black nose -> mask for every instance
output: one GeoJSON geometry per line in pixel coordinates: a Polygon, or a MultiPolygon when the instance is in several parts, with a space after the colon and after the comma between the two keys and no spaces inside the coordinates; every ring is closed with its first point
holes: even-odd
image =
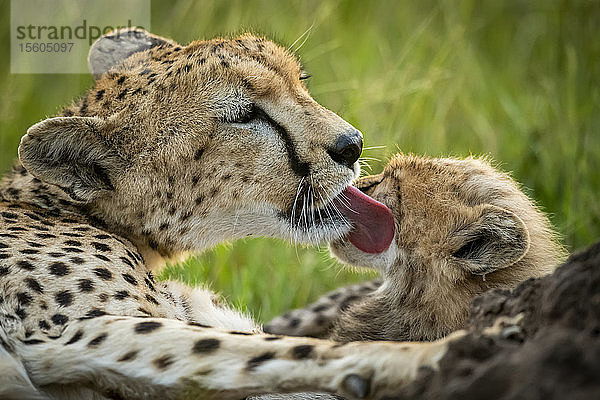
{"type": "Polygon", "coordinates": [[[346,134],[339,137],[334,147],[327,152],[333,160],[338,163],[351,169],[353,168],[353,164],[359,159],[362,149],[362,135],[357,131],[347,134],[346,134]]]}

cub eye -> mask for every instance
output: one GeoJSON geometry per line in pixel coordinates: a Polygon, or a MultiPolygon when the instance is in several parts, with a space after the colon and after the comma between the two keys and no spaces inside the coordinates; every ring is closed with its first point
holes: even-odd
{"type": "Polygon", "coordinates": [[[299,78],[300,80],[304,80],[309,79],[312,75],[308,73],[303,71],[303,72],[300,73],[299,78]]]}
{"type": "Polygon", "coordinates": [[[375,175],[369,176],[362,178],[358,181],[355,183],[355,187],[360,190],[364,193],[367,193],[368,191],[376,186],[382,182],[384,178],[383,174],[378,174],[380,175],[375,175]]]}

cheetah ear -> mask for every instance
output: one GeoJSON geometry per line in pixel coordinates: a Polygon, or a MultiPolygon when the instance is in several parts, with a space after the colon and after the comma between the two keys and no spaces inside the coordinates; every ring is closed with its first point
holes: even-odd
{"type": "Polygon", "coordinates": [[[68,194],[73,200],[81,202],[88,202],[113,189],[112,179],[125,169],[125,161],[107,143],[105,139],[107,133],[112,130],[110,123],[95,117],[57,117],[47,119],[32,126],[22,138],[18,149],[19,159],[23,166],[33,175],[44,182],[58,186],[68,194]]]}
{"type": "Polygon", "coordinates": [[[121,30],[113,31],[104,35],[95,41],[90,48],[88,56],[88,66],[95,79],[98,79],[102,74],[107,72],[112,68],[120,64],[126,59],[135,53],[141,52],[157,46],[165,45],[170,46],[176,46],[176,43],[168,39],[151,34],[143,29],[135,28],[126,28],[121,30]]]}
{"type": "Polygon", "coordinates": [[[478,218],[473,222],[456,232],[451,239],[452,256],[462,261],[462,265],[472,274],[485,275],[510,266],[522,259],[529,249],[530,243],[529,233],[523,221],[515,213],[493,205],[484,205],[478,218]]]}

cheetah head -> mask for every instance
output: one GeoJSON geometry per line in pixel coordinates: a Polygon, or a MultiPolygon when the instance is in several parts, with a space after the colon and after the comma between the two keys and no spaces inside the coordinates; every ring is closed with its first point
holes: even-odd
{"type": "Polygon", "coordinates": [[[124,30],[103,36],[90,49],[89,64],[96,81],[95,86],[78,101],[64,110],[62,116],[48,119],[33,125],[22,139],[19,150],[20,161],[31,174],[43,181],[60,187],[72,201],[116,231],[164,256],[203,249],[222,241],[252,235],[271,236],[311,243],[343,237],[352,225],[337,209],[336,199],[359,173],[358,160],[362,147],[362,134],[337,115],[313,100],[303,82],[304,75],[295,57],[271,41],[247,34],[237,38],[199,41],[183,46],[140,30],[124,30]]]}
{"type": "Polygon", "coordinates": [[[385,276],[387,285],[393,285],[396,292],[419,293],[423,301],[429,300],[433,303],[442,303],[461,291],[469,292],[462,298],[471,299],[470,295],[489,287],[509,287],[531,276],[539,276],[549,272],[562,259],[562,249],[547,218],[509,176],[496,170],[484,160],[474,158],[460,159],[436,159],[413,156],[398,155],[394,156],[381,174],[365,177],[357,182],[356,187],[374,199],[391,208],[397,229],[392,245],[379,254],[370,254],[359,249],[350,240],[338,240],[331,243],[331,251],[341,260],[350,264],[375,268],[385,276]]]}

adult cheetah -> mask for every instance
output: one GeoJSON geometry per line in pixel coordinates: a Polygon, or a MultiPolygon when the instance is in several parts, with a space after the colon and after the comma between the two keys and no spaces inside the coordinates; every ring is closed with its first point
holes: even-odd
{"type": "Polygon", "coordinates": [[[306,390],[341,393],[351,398],[375,398],[414,376],[419,365],[434,366],[448,341],[425,344],[357,343],[340,346],[334,342],[263,334],[253,321],[222,304],[213,293],[174,282],[155,282],[153,274],[166,259],[200,251],[222,241],[252,235],[274,236],[308,242],[337,239],[347,234],[363,236],[370,230],[374,237],[361,243],[364,251],[383,251],[394,235],[388,208],[346,186],[357,176],[362,141],[360,132],[312,99],[302,82],[303,74],[296,59],[271,41],[251,36],[194,42],[185,47],[137,29],[107,34],[94,44],[89,55],[90,67],[97,80],[94,87],[59,116],[34,124],[22,139],[18,151],[21,164],[5,178],[0,190],[0,352],[14,374],[0,377],[22,387],[0,394],[6,398],[27,389],[31,396],[48,396],[58,399],[167,399],[192,398],[237,399],[254,394],[306,390]],[[365,210],[365,215],[346,215],[336,212],[342,202],[365,210]]]}
{"type": "Polygon", "coordinates": [[[435,340],[461,328],[468,315],[469,305],[474,297],[492,288],[508,289],[529,278],[549,274],[564,259],[565,254],[548,219],[507,174],[498,171],[483,159],[430,158],[408,155],[395,155],[381,174],[366,177],[358,181],[356,187],[391,208],[396,221],[396,235],[392,246],[378,254],[370,254],[360,250],[349,240],[335,240],[330,245],[333,254],[348,264],[374,268],[382,274],[383,279],[357,284],[328,293],[306,308],[296,310],[275,319],[264,327],[267,332],[290,335],[329,338],[339,341],[362,340],[387,340],[420,341],[435,340]]]}

